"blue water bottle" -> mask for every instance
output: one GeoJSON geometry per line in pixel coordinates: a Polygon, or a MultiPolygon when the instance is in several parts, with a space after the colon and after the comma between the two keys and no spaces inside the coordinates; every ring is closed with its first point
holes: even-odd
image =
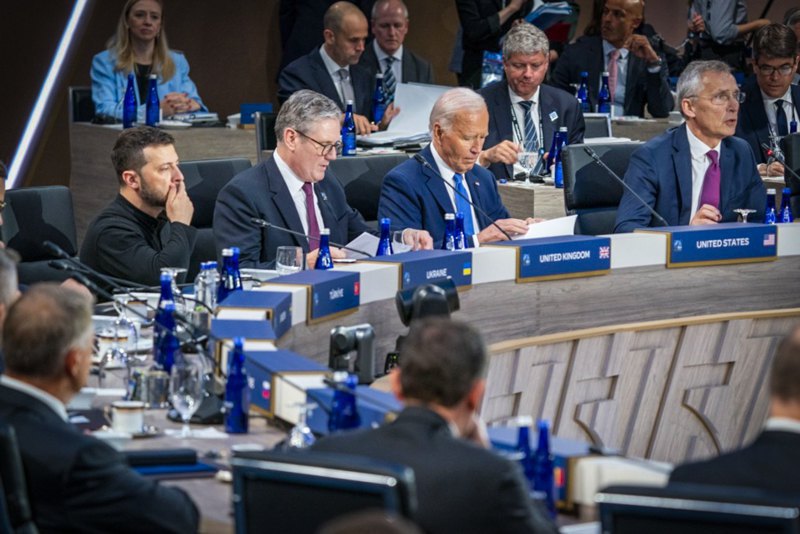
{"type": "Polygon", "coordinates": [[[135,88],[135,83],[136,83],[134,74],[132,72],[128,74],[127,86],[123,100],[123,112],[122,116],[123,120],[123,128],[127,129],[133,127],[137,119],[137,113],[138,109],[135,88]]]}
{"type": "Polygon", "coordinates": [[[465,214],[462,212],[457,212],[455,218],[455,229],[454,238],[455,250],[463,250],[461,249],[471,248],[471,236],[467,236],[465,232],[465,214]]]}
{"type": "Polygon", "coordinates": [[[517,451],[521,453],[520,462],[526,479],[529,485],[529,491],[533,491],[534,487],[534,477],[535,473],[534,466],[534,456],[530,444],[530,428],[534,422],[530,416],[519,416],[516,420],[518,431],[517,451]]]}
{"type": "Polygon", "coordinates": [[[373,105],[372,112],[373,120],[377,125],[382,120],[386,106],[386,99],[383,81],[383,74],[379,71],[376,75],[376,80],[375,89],[373,95],[373,105]]]}
{"type": "Polygon", "coordinates": [[[326,228],[320,229],[320,239],[318,253],[314,268],[320,270],[333,269],[333,262],[330,251],[330,230],[326,228]]]}
{"type": "Polygon", "coordinates": [[[554,160],[554,184],[556,188],[564,188],[562,157],[564,148],[568,142],[568,128],[563,126],[559,128],[558,137],[558,141],[555,149],[554,160]]]}
{"type": "Polygon", "coordinates": [[[180,344],[176,335],[175,308],[174,302],[167,302],[162,309],[157,310],[155,329],[161,333],[154,341],[154,361],[157,367],[163,369],[168,375],[173,365],[177,359],[181,357],[180,350],[180,344]]]}
{"type": "Polygon", "coordinates": [[[445,233],[441,248],[445,250],[455,250],[455,214],[451,213],[446,213],[444,217],[445,217],[445,233]]]}
{"type": "Polygon", "coordinates": [[[550,439],[549,424],[545,419],[538,422],[538,445],[534,455],[533,465],[534,475],[534,490],[543,493],[546,506],[552,517],[556,517],[555,500],[554,471],[554,464],[550,449],[550,439]]]}
{"type": "Polygon", "coordinates": [[[343,430],[358,428],[361,422],[359,414],[357,410],[355,392],[357,384],[357,376],[344,371],[336,371],[333,375],[333,380],[337,386],[334,391],[328,425],[328,429],[331,433],[343,430]]]}
{"type": "Polygon", "coordinates": [[[776,210],[776,190],[773,188],[768,188],[767,193],[766,204],[764,220],[764,224],[777,224],[778,216],[776,210]]]}
{"type": "Polygon", "coordinates": [[[353,100],[347,100],[346,105],[346,110],[342,128],[341,130],[342,150],[342,156],[356,156],[356,130],[353,115],[353,100]]]}
{"type": "Polygon", "coordinates": [[[222,250],[222,254],[223,262],[221,276],[217,298],[217,303],[221,303],[232,292],[243,289],[239,267],[239,256],[240,252],[238,247],[230,247],[222,250]]]}
{"type": "Polygon", "coordinates": [[[146,104],[146,125],[154,127],[160,122],[160,104],[157,85],[157,75],[151,74],[149,78],[148,94],[146,104]]]}
{"type": "Polygon", "coordinates": [[[597,111],[600,113],[611,113],[611,96],[609,86],[609,72],[602,72],[602,83],[598,95],[598,107],[597,111]]]}
{"type": "Polygon", "coordinates": [[[382,218],[380,221],[380,237],[378,246],[376,256],[384,256],[393,254],[392,240],[391,239],[390,218],[382,218]]]}
{"type": "Polygon", "coordinates": [[[782,191],[782,195],[781,206],[779,216],[779,222],[784,223],[793,223],[793,216],[790,205],[791,189],[785,186],[782,191]]]}
{"type": "Polygon", "coordinates": [[[250,401],[250,391],[247,373],[245,367],[245,357],[243,347],[244,339],[237,336],[234,340],[234,347],[229,356],[225,394],[225,429],[226,433],[240,434],[248,432],[248,417],[250,401]]]}
{"type": "Polygon", "coordinates": [[[160,296],[156,310],[154,326],[154,336],[153,340],[154,346],[154,350],[158,349],[164,330],[161,325],[164,321],[162,318],[166,305],[171,303],[174,312],[175,303],[172,288],[172,275],[165,272],[160,274],[160,296]]]}
{"type": "Polygon", "coordinates": [[[577,94],[577,99],[580,103],[580,106],[583,113],[591,112],[591,106],[589,98],[588,79],[588,72],[582,71],[580,74],[581,78],[581,82],[577,94]]]}

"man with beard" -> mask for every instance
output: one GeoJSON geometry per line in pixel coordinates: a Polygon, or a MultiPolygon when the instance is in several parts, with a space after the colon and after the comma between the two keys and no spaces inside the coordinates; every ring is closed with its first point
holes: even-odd
{"type": "MultiPolygon", "coordinates": [[[[164,131],[150,127],[140,127],[126,130],[120,135],[113,149],[111,157],[120,183],[119,195],[92,221],[84,239],[80,254],[81,261],[105,274],[147,285],[158,285],[161,267],[188,268],[197,230],[190,226],[194,208],[187,194],[172,136],[164,131]]],[[[177,276],[179,284],[184,281],[185,273],[177,276]]]]}

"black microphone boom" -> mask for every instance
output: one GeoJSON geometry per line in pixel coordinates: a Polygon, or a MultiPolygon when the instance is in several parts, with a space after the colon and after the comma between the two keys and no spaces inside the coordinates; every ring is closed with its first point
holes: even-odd
{"type": "Polygon", "coordinates": [[[761,146],[765,151],[767,158],[772,158],[779,162],[784,168],[784,170],[790,172],[796,179],[800,180],[800,175],[796,172],[789,166],[787,164],[785,160],[781,154],[777,153],[766,143],[762,143],[761,146]]]}
{"type": "Polygon", "coordinates": [[[108,275],[98,273],[67,253],[60,247],[51,241],[45,240],[42,244],[45,249],[63,261],[59,262],[50,262],[49,265],[55,269],[64,271],[73,270],[98,279],[117,289],[123,290],[134,289],[153,289],[148,286],[108,275]],[[73,265],[72,269],[68,268],[66,264],[73,265]]]}
{"type": "MultiPolygon", "coordinates": [[[[265,228],[273,228],[299,237],[303,237],[310,241],[311,240],[315,240],[319,241],[319,239],[303,233],[286,228],[256,217],[251,217],[250,221],[256,225],[265,228]]],[[[361,254],[367,257],[374,257],[374,255],[362,250],[357,249],[329,241],[330,245],[359,254],[361,254]]]]}
{"type": "Polygon", "coordinates": [[[621,178],[609,167],[602,160],[590,146],[584,146],[584,151],[600,166],[622,186],[626,190],[632,194],[652,215],[656,219],[664,226],[669,226],[666,220],[659,214],[645,201],[621,178]]]}
{"type": "Polygon", "coordinates": [[[498,229],[509,241],[513,238],[503,229],[480,207],[474,203],[465,195],[459,191],[455,186],[451,184],[443,177],[439,171],[432,166],[430,164],[421,154],[418,153],[414,155],[414,159],[424,167],[430,170],[445,184],[450,188],[459,196],[470,204],[477,212],[490,221],[491,225],[498,229]]]}

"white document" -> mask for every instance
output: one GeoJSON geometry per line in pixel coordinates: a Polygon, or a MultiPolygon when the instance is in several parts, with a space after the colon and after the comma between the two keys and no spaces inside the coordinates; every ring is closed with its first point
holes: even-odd
{"type": "Polygon", "coordinates": [[[429,132],[429,117],[434,104],[442,94],[453,87],[414,83],[401,83],[396,85],[395,96],[395,106],[401,110],[393,119],[386,130],[390,132],[411,132],[416,134],[429,132]]]}
{"type": "Polygon", "coordinates": [[[577,215],[570,215],[529,225],[528,232],[524,235],[514,236],[511,240],[527,239],[545,237],[549,237],[570,235],[574,235],[574,228],[577,215]]]}
{"type": "MultiPolygon", "coordinates": [[[[373,254],[377,251],[379,240],[377,236],[364,232],[346,245],[350,248],[364,251],[373,254]]],[[[395,254],[411,250],[411,246],[395,242],[392,242],[392,249],[395,254]]],[[[369,256],[348,250],[345,250],[347,258],[358,259],[365,259],[371,256],[369,256]]]]}

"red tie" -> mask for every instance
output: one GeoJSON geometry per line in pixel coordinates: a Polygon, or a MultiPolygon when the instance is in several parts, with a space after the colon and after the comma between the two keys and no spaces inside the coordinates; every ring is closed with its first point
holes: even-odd
{"type": "Polygon", "coordinates": [[[708,168],[705,175],[698,208],[704,204],[708,204],[713,206],[719,208],[720,194],[720,168],[718,164],[718,154],[716,150],[709,150],[706,154],[711,161],[711,164],[708,168]]]}
{"type": "Polygon", "coordinates": [[[309,242],[309,250],[313,251],[319,248],[320,231],[317,219],[313,194],[313,187],[311,183],[305,182],[302,188],[305,194],[305,202],[307,215],[309,242]]]}
{"type": "Polygon", "coordinates": [[[607,68],[609,75],[609,85],[610,97],[612,104],[615,100],[616,87],[618,74],[617,61],[620,53],[619,49],[614,49],[609,54],[609,58],[607,68]]]}

